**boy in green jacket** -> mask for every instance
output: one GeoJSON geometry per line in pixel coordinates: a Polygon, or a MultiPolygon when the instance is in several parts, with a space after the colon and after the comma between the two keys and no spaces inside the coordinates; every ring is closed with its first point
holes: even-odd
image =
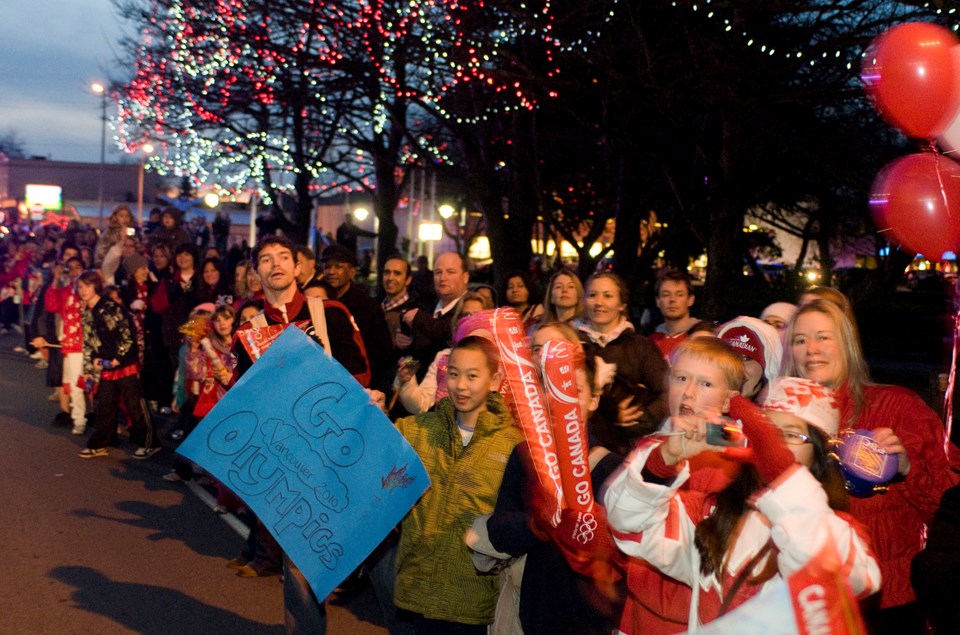
{"type": "Polygon", "coordinates": [[[418,454],[430,477],[432,485],[403,521],[397,560],[395,605],[412,613],[417,634],[469,634],[484,635],[493,619],[498,593],[498,575],[478,573],[463,538],[476,517],[493,511],[508,457],[523,437],[497,390],[501,378],[494,344],[483,338],[469,335],[454,346],[449,358],[447,376],[449,395],[438,403],[435,411],[399,420],[396,425],[418,454]]]}

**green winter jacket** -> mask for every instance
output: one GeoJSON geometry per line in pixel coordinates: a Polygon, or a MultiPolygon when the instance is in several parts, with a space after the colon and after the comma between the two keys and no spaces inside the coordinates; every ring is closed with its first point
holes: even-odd
{"type": "Polygon", "coordinates": [[[441,399],[435,411],[398,420],[396,426],[419,455],[433,484],[404,519],[396,564],[397,569],[395,603],[399,607],[434,619],[474,625],[488,624],[493,621],[499,586],[497,574],[480,574],[474,568],[469,551],[464,542],[464,535],[477,516],[490,513],[494,508],[506,463],[513,449],[522,439],[522,431],[514,422],[502,398],[498,393],[490,393],[487,403],[488,410],[480,413],[474,435],[465,448],[455,420],[456,411],[450,398],[441,399]]]}

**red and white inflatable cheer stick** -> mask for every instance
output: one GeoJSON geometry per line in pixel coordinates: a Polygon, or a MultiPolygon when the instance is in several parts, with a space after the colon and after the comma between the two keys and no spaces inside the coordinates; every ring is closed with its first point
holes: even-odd
{"type": "Polygon", "coordinates": [[[520,425],[528,445],[538,480],[551,499],[556,501],[556,508],[550,516],[555,526],[559,521],[559,514],[564,504],[563,490],[556,447],[542,391],[526,340],[521,319],[511,307],[495,309],[490,320],[490,325],[501,359],[507,389],[505,398],[515,419],[520,425]]]}
{"type": "Polygon", "coordinates": [[[565,340],[550,340],[544,344],[538,361],[542,369],[544,389],[549,417],[552,423],[559,461],[560,473],[566,507],[579,512],[591,512],[594,503],[588,455],[588,444],[585,418],[580,407],[577,383],[577,370],[585,371],[582,348],[573,343],[565,340]]]}

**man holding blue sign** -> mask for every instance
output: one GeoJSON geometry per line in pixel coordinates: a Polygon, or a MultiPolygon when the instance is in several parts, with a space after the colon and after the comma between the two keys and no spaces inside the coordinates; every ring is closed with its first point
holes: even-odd
{"type": "Polygon", "coordinates": [[[298,289],[297,280],[300,270],[296,248],[290,239],[280,236],[267,236],[256,244],[251,253],[251,259],[262,281],[265,305],[263,314],[254,320],[257,324],[241,324],[234,349],[238,359],[237,374],[242,376],[278,333],[291,324],[295,324],[322,346],[356,378],[369,373],[369,366],[365,356],[354,341],[352,323],[339,312],[332,311],[328,316],[323,310],[318,311],[298,289]],[[269,334],[259,333],[260,338],[252,337],[251,326],[266,330],[269,334]]]}
{"type": "Polygon", "coordinates": [[[295,246],[286,238],[271,236],[259,241],[251,256],[263,281],[266,308],[238,331],[235,346],[242,376],[178,450],[233,489],[259,517],[252,535],[259,544],[239,573],[261,574],[259,567],[270,560],[270,544],[276,545],[276,556],[283,555],[285,616],[288,632],[324,633],[326,619],[321,599],[355,568],[400,519],[428,485],[422,464],[352,376],[368,372],[362,354],[356,355],[351,323],[346,330],[324,314],[322,301],[304,298],[296,288],[295,246]],[[268,385],[270,398],[262,398],[268,385]],[[342,365],[328,359],[331,353],[342,365]]]}
{"type": "MultiPolygon", "coordinates": [[[[251,259],[262,281],[265,303],[265,310],[258,316],[262,322],[257,327],[278,326],[272,331],[277,335],[290,324],[304,318],[310,323],[310,315],[301,316],[307,306],[296,285],[296,279],[300,272],[294,245],[286,239],[274,236],[267,236],[256,244],[251,253],[251,259]]],[[[278,573],[283,563],[282,550],[258,517],[250,533],[244,554],[228,563],[237,567],[238,575],[245,577],[258,577],[278,573]]],[[[252,337],[253,325],[247,324],[238,329],[234,350],[238,360],[237,372],[241,377],[259,357],[273,340],[258,345],[252,337]]],[[[316,339],[316,330],[312,334],[316,339]]]]}

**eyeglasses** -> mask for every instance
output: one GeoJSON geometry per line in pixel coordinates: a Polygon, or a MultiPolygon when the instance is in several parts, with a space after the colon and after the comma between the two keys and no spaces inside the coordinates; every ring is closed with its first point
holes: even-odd
{"type": "Polygon", "coordinates": [[[811,442],[811,437],[805,434],[791,431],[782,431],[784,442],[789,445],[802,445],[811,442]]]}

